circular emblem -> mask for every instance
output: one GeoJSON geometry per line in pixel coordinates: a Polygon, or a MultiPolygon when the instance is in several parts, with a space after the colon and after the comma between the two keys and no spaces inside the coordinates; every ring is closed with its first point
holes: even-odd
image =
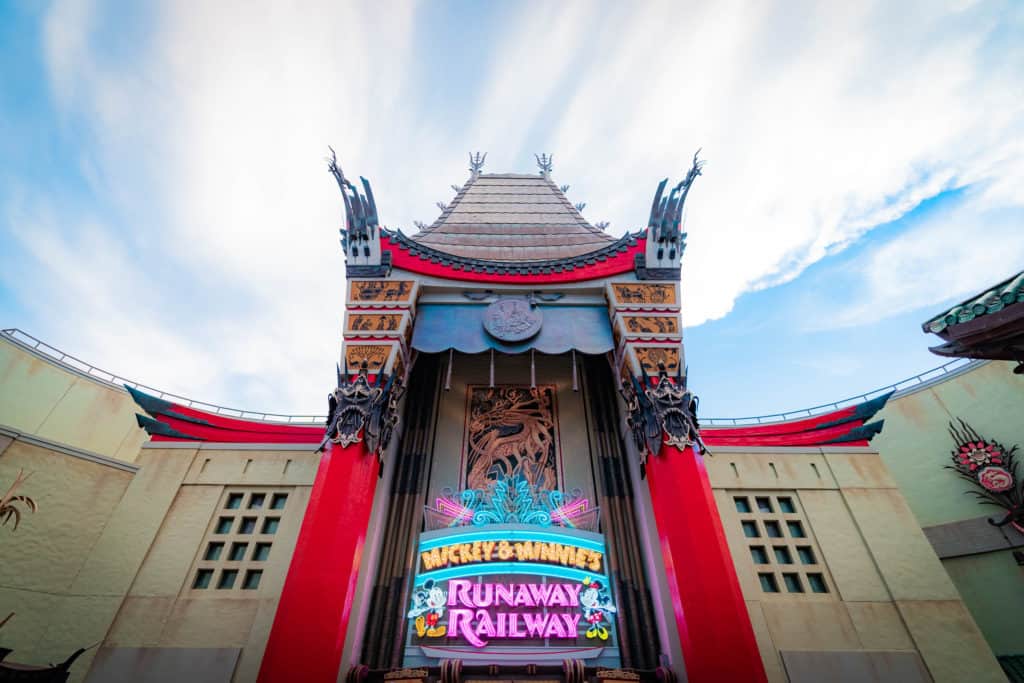
{"type": "Polygon", "coordinates": [[[494,337],[504,342],[517,342],[531,338],[539,332],[542,324],[542,314],[540,309],[532,306],[530,302],[524,299],[511,298],[497,300],[485,309],[483,323],[485,330],[494,337]]]}

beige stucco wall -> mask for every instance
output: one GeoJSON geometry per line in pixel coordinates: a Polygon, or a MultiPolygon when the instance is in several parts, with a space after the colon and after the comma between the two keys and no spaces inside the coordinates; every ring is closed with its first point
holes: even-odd
{"type": "Polygon", "coordinates": [[[147,436],[138,426],[134,416],[139,410],[125,389],[78,373],[44,356],[32,352],[6,338],[0,338],[0,426],[53,442],[126,462],[133,462],[147,436]]]}
{"type": "Polygon", "coordinates": [[[705,460],[739,578],[770,680],[787,681],[780,651],[873,651],[918,652],[935,681],[1005,681],[1005,677],[879,455],[865,448],[807,449],[749,449],[719,448],[705,460]],[[763,593],[744,535],[733,499],[736,494],[756,495],[759,491],[794,496],[802,509],[810,537],[815,541],[833,587],[829,594],[763,593]]]}

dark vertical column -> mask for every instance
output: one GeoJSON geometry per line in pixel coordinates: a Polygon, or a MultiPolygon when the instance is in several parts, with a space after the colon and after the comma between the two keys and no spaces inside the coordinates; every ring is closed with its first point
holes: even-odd
{"type": "Polygon", "coordinates": [[[653,669],[658,665],[657,652],[658,637],[649,587],[642,564],[638,539],[639,535],[628,465],[624,460],[625,448],[619,429],[614,382],[605,357],[585,357],[584,387],[589,425],[588,434],[591,441],[591,454],[600,495],[603,528],[607,536],[609,569],[614,577],[619,609],[616,614],[617,630],[623,667],[653,669]]]}
{"type": "Polygon", "coordinates": [[[322,456],[262,662],[258,682],[263,683],[283,683],[294,681],[301,667],[301,679],[308,683],[336,683],[371,509],[378,476],[378,459],[367,453],[363,441],[344,448],[332,442],[322,456]]]}
{"type": "Polygon", "coordinates": [[[367,626],[360,662],[374,668],[393,668],[401,665],[405,640],[406,615],[417,538],[423,523],[424,493],[430,469],[441,365],[437,355],[419,355],[413,370],[406,402],[401,440],[394,465],[395,471],[389,498],[377,577],[372,590],[367,626]]]}
{"type": "Polygon", "coordinates": [[[660,456],[647,458],[647,474],[652,502],[689,683],[728,681],[759,682],[767,680],[745,602],[743,598],[702,457],[689,448],[681,450],[667,444],[662,446],[660,456]]]}

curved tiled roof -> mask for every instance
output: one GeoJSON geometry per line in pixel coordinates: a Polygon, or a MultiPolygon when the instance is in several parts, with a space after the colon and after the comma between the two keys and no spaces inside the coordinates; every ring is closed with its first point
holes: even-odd
{"type": "Polygon", "coordinates": [[[479,174],[471,177],[434,223],[409,239],[436,251],[474,261],[501,262],[553,262],[602,250],[617,241],[600,229],[589,224],[555,184],[546,175],[524,174],[479,174]]]}
{"type": "Polygon", "coordinates": [[[979,316],[997,312],[1014,303],[1024,303],[1024,270],[995,286],[976,296],[953,307],[947,311],[929,320],[923,324],[924,331],[938,334],[944,331],[947,327],[968,322],[979,316]]]}

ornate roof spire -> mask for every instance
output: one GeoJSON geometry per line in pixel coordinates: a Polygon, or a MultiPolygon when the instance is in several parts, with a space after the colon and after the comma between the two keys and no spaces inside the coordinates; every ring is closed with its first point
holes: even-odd
{"type": "Polygon", "coordinates": [[[550,180],[550,174],[553,168],[553,155],[543,154],[535,155],[536,160],[542,176],[545,178],[550,180]]]}
{"type": "Polygon", "coordinates": [[[469,155],[471,178],[475,180],[479,176],[484,164],[486,157],[486,153],[481,154],[480,152],[470,153],[469,155]]]}

